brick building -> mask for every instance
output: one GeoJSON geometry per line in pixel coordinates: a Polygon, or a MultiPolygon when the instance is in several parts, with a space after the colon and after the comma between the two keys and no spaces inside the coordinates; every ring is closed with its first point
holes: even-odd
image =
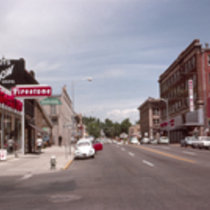
{"type": "Polygon", "coordinates": [[[160,98],[165,99],[166,103],[161,103],[161,130],[166,133],[169,132],[170,138],[170,142],[178,142],[187,135],[192,135],[195,130],[198,130],[199,135],[205,135],[205,132],[209,126],[209,120],[210,114],[208,111],[210,92],[210,49],[207,43],[204,48],[203,48],[198,39],[195,39],[177,58],[159,78],[160,98]],[[167,109],[167,103],[168,105],[168,112],[167,109]]]}
{"type": "Polygon", "coordinates": [[[149,97],[144,103],[140,105],[138,109],[140,113],[140,121],[141,135],[142,139],[144,137],[148,137],[151,139],[155,139],[159,138],[160,132],[160,109],[159,111],[160,103],[160,99],[157,99],[149,97]]]}

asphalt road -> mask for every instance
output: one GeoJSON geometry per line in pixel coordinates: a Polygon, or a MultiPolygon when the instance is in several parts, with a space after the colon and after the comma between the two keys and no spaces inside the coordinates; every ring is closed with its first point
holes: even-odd
{"type": "Polygon", "coordinates": [[[132,210],[138,209],[147,210],[205,210],[210,209],[210,189],[209,185],[210,173],[210,164],[209,159],[210,155],[210,151],[187,148],[181,148],[177,146],[151,145],[136,146],[126,145],[105,145],[103,150],[96,155],[95,159],[75,160],[72,164],[66,171],[50,174],[36,175],[29,177],[26,176],[0,177],[0,210],[12,210],[17,209],[26,210],[47,210],[81,209],[102,210],[100,209],[115,210],[121,209],[132,210]]]}

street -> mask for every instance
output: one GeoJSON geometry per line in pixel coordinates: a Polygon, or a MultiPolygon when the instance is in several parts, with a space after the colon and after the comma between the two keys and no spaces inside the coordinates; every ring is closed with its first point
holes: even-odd
{"type": "Polygon", "coordinates": [[[210,203],[209,197],[210,193],[209,181],[210,175],[210,165],[209,161],[210,151],[187,148],[182,148],[177,145],[142,145],[138,146],[110,144],[111,145],[104,145],[103,151],[99,151],[93,159],[74,160],[68,169],[59,172],[46,174],[37,174],[29,176],[6,176],[0,177],[0,210],[26,209],[35,210],[57,209],[61,210],[68,209],[89,209],[93,210],[106,209],[112,210],[121,209],[131,210],[135,209],[150,210],[164,210],[166,209],[175,210],[179,209],[190,210],[200,209],[205,210],[209,209],[210,203]]]}

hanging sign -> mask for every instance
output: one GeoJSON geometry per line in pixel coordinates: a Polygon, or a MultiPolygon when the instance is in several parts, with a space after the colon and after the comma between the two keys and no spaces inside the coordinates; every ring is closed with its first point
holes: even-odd
{"type": "Polygon", "coordinates": [[[52,92],[52,88],[49,86],[37,85],[31,86],[33,85],[21,85],[12,88],[12,95],[15,97],[25,98],[29,98],[44,97],[51,96],[52,92]]]}
{"type": "Polygon", "coordinates": [[[191,80],[188,81],[189,93],[189,100],[190,112],[193,112],[194,110],[194,105],[193,90],[193,81],[191,80]]]}
{"type": "Polygon", "coordinates": [[[41,105],[61,105],[61,101],[57,98],[47,98],[45,99],[41,101],[40,100],[41,105]]]}

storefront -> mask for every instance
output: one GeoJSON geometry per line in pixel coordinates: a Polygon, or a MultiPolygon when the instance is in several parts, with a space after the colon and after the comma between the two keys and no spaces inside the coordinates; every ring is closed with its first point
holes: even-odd
{"type": "MultiPolygon", "coordinates": [[[[21,112],[16,111],[11,108],[6,108],[9,106],[2,104],[0,108],[1,120],[2,123],[0,124],[1,128],[1,144],[4,148],[5,142],[13,130],[15,137],[19,149],[22,149],[22,153],[32,153],[36,151],[35,141],[37,137],[37,129],[42,130],[43,128],[41,123],[37,127],[38,119],[39,121],[37,113],[36,115],[37,100],[32,98],[32,99],[24,99],[24,106],[20,108],[23,109],[24,114],[24,118],[21,122],[21,116],[22,118],[21,112]],[[24,140],[20,141],[23,136],[24,140]],[[21,128],[22,124],[23,126],[22,131],[21,128]]],[[[21,58],[16,60],[12,59],[8,59],[2,58],[0,61],[0,85],[10,91],[14,87],[18,85],[37,85],[39,84],[35,77],[35,73],[32,71],[27,71],[25,67],[25,60],[21,58]]],[[[53,129],[50,122],[46,124],[48,128],[53,129]]],[[[44,119],[43,114],[40,120],[44,119]]],[[[9,97],[7,101],[12,101],[9,97]]],[[[16,99],[12,98],[17,102],[17,96],[16,99]]]]}
{"type": "Polygon", "coordinates": [[[21,116],[22,108],[22,102],[19,100],[14,99],[14,97],[12,97],[11,92],[5,88],[1,86],[0,87],[0,148],[8,151],[8,153],[13,153],[16,151],[21,151],[22,145],[21,136],[21,120],[22,114],[21,116]],[[12,148],[8,148],[11,143],[9,143],[9,140],[13,140],[12,148]]]}
{"type": "Polygon", "coordinates": [[[168,122],[166,121],[162,123],[161,124],[161,131],[162,135],[167,135],[168,131],[170,134],[170,143],[179,143],[181,139],[182,139],[186,136],[190,136],[193,135],[194,132],[197,128],[198,130],[198,135],[201,135],[202,132],[201,131],[204,125],[203,116],[203,109],[197,109],[197,110],[181,115],[175,117],[169,120],[168,122]]]}

